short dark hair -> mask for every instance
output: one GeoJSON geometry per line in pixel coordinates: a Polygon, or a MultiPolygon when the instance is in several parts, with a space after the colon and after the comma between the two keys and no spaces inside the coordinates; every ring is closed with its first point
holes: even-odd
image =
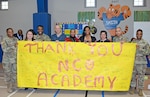
{"type": "Polygon", "coordinates": [[[8,28],[7,27],[6,32],[8,32],[8,30],[12,30],[12,32],[14,32],[12,28],[8,28]]]}
{"type": "Polygon", "coordinates": [[[107,31],[103,30],[100,32],[100,36],[103,32],[104,33],[106,34],[106,39],[107,37],[107,31]]]}
{"type": "Polygon", "coordinates": [[[44,28],[43,25],[38,25],[37,28],[40,27],[44,28]]]}
{"type": "Polygon", "coordinates": [[[142,29],[138,29],[136,32],[136,33],[140,31],[140,33],[141,31],[143,35],[143,30],[142,29]]]}

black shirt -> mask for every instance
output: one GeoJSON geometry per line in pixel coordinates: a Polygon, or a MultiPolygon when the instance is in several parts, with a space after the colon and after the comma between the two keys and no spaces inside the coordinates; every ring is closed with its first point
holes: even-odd
{"type": "MultiPolygon", "coordinates": [[[[91,35],[91,39],[92,41],[90,42],[95,42],[96,40],[96,38],[92,36],[91,35]]],[[[82,36],[79,38],[81,42],[85,42],[84,39],[84,37],[82,36]]],[[[88,42],[88,41],[87,40],[87,42],[88,42]]]]}
{"type": "Polygon", "coordinates": [[[111,41],[107,39],[103,41],[101,40],[96,41],[98,42],[109,42],[111,41]]]}

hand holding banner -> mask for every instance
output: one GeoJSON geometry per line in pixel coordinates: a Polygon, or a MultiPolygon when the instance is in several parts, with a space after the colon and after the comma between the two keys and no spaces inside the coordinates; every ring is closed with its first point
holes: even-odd
{"type": "Polygon", "coordinates": [[[21,87],[42,88],[49,89],[58,89],[81,90],[95,90],[116,91],[127,91],[129,88],[132,75],[133,66],[136,48],[134,43],[123,43],[125,44],[117,43],[86,43],[56,42],[35,42],[19,41],[18,44],[17,69],[18,73],[17,75],[18,79],[18,86],[21,87]]]}

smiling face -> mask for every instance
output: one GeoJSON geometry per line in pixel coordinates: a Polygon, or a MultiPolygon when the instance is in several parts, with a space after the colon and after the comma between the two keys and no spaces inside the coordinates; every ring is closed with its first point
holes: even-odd
{"type": "Polygon", "coordinates": [[[122,34],[122,31],[120,27],[119,27],[117,28],[116,29],[116,34],[119,38],[122,34]]]}
{"type": "Polygon", "coordinates": [[[32,40],[34,35],[33,34],[31,31],[28,31],[26,35],[27,36],[27,40],[32,40]]]}
{"type": "Polygon", "coordinates": [[[138,40],[141,40],[143,35],[143,32],[141,31],[137,31],[136,36],[138,40]]]}
{"type": "Polygon", "coordinates": [[[71,37],[75,37],[76,32],[74,31],[76,30],[72,30],[71,29],[70,34],[71,37]]]}
{"type": "Polygon", "coordinates": [[[44,30],[43,31],[43,27],[40,26],[39,25],[37,30],[39,35],[42,35],[44,30]]]}
{"type": "Polygon", "coordinates": [[[13,29],[9,28],[8,28],[6,32],[8,37],[12,38],[14,33],[13,34],[13,29]]]}
{"type": "Polygon", "coordinates": [[[56,34],[60,34],[61,32],[61,27],[58,25],[56,25],[55,28],[55,32],[56,34]]]}
{"type": "Polygon", "coordinates": [[[19,35],[22,35],[23,33],[21,29],[19,29],[18,32],[19,35]]]}
{"type": "Polygon", "coordinates": [[[101,32],[100,35],[100,39],[105,40],[106,38],[106,36],[105,32],[101,32]]]}
{"type": "Polygon", "coordinates": [[[85,29],[85,35],[90,35],[90,30],[87,26],[85,29]]]}

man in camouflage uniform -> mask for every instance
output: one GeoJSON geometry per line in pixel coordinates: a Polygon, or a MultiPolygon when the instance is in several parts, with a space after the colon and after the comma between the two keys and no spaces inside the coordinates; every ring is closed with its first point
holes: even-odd
{"type": "Polygon", "coordinates": [[[16,51],[17,52],[16,50],[17,40],[18,39],[13,36],[13,30],[12,28],[8,28],[6,31],[7,33],[7,37],[3,39],[2,44],[1,42],[3,52],[3,56],[2,63],[4,71],[4,75],[7,86],[7,91],[10,93],[17,89],[16,74],[17,74],[16,71],[16,57],[17,57],[16,53],[17,55],[16,51]]]}
{"type": "Polygon", "coordinates": [[[137,30],[136,35],[137,38],[135,38],[137,39],[132,42],[137,43],[136,50],[136,54],[134,66],[133,73],[132,77],[131,86],[130,94],[134,94],[136,85],[137,80],[136,82],[136,75],[138,75],[138,79],[137,77],[138,83],[137,82],[138,86],[139,91],[138,94],[139,96],[143,96],[143,94],[142,90],[144,86],[144,78],[146,70],[147,64],[146,55],[150,54],[149,53],[149,46],[148,42],[147,42],[143,39],[142,38],[143,32],[141,29],[137,30]]]}
{"type": "Polygon", "coordinates": [[[113,39],[113,42],[128,42],[128,38],[124,36],[123,35],[122,29],[119,27],[117,27],[116,30],[116,35],[113,39]]]}
{"type": "Polygon", "coordinates": [[[41,25],[39,25],[37,29],[39,30],[37,30],[38,32],[39,33],[35,36],[35,40],[38,41],[50,41],[51,40],[49,36],[43,33],[44,31],[43,26],[41,25]]]}

